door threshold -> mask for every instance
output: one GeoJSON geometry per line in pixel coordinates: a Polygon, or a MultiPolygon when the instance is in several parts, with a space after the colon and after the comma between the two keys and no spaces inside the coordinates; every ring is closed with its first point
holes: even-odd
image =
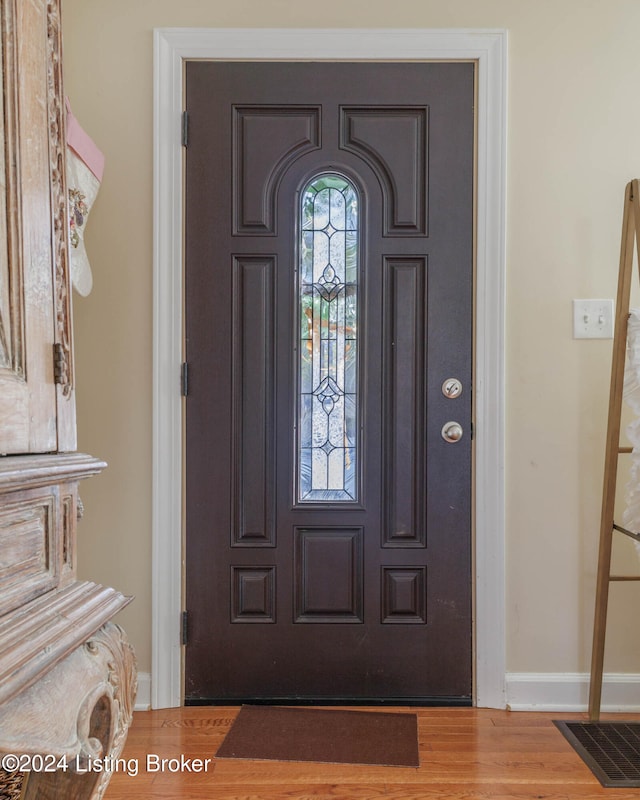
{"type": "Polygon", "coordinates": [[[380,698],[362,697],[338,697],[255,697],[221,698],[214,697],[196,698],[185,698],[184,706],[225,706],[258,705],[317,706],[409,706],[432,707],[471,707],[473,704],[471,696],[401,697],[380,698]]]}

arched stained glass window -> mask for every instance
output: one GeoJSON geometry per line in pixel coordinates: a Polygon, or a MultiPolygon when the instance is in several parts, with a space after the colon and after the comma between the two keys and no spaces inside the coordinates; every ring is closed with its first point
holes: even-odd
{"type": "Polygon", "coordinates": [[[352,502],[358,500],[358,362],[357,329],[359,260],[358,245],[358,196],[354,187],[345,177],[335,174],[322,174],[310,181],[302,193],[300,210],[299,275],[299,320],[300,324],[298,426],[298,502],[352,502]]]}

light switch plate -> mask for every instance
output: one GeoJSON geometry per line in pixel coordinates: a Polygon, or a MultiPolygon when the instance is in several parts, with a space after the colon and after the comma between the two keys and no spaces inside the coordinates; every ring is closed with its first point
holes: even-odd
{"type": "Polygon", "coordinates": [[[573,337],[577,339],[586,338],[593,338],[608,339],[613,338],[614,328],[614,304],[613,299],[573,299],[573,337]]]}

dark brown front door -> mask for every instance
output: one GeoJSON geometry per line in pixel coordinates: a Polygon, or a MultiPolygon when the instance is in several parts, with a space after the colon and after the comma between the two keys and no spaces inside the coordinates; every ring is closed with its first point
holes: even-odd
{"type": "Polygon", "coordinates": [[[185,77],[190,140],[186,153],[186,353],[189,366],[189,392],[186,403],[186,595],[190,633],[186,650],[186,702],[291,701],[470,702],[472,685],[471,571],[471,460],[474,66],[469,63],[252,63],[190,62],[185,77]],[[442,429],[459,422],[462,438],[445,442],[442,429]]]}

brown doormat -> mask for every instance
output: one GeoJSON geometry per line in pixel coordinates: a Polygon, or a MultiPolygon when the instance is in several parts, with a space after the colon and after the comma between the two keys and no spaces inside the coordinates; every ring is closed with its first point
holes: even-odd
{"type": "Polygon", "coordinates": [[[21,796],[24,773],[20,772],[6,772],[0,768],[0,800],[18,800],[21,796]]]}
{"type": "Polygon", "coordinates": [[[555,721],[555,724],[604,787],[613,788],[625,788],[640,787],[640,722],[571,722],[555,721]]]}
{"type": "Polygon", "coordinates": [[[366,712],[343,710],[327,710],[266,706],[243,706],[217,753],[217,757],[263,760],[305,761],[412,767],[419,767],[417,728],[417,716],[411,713],[366,712]]]}

